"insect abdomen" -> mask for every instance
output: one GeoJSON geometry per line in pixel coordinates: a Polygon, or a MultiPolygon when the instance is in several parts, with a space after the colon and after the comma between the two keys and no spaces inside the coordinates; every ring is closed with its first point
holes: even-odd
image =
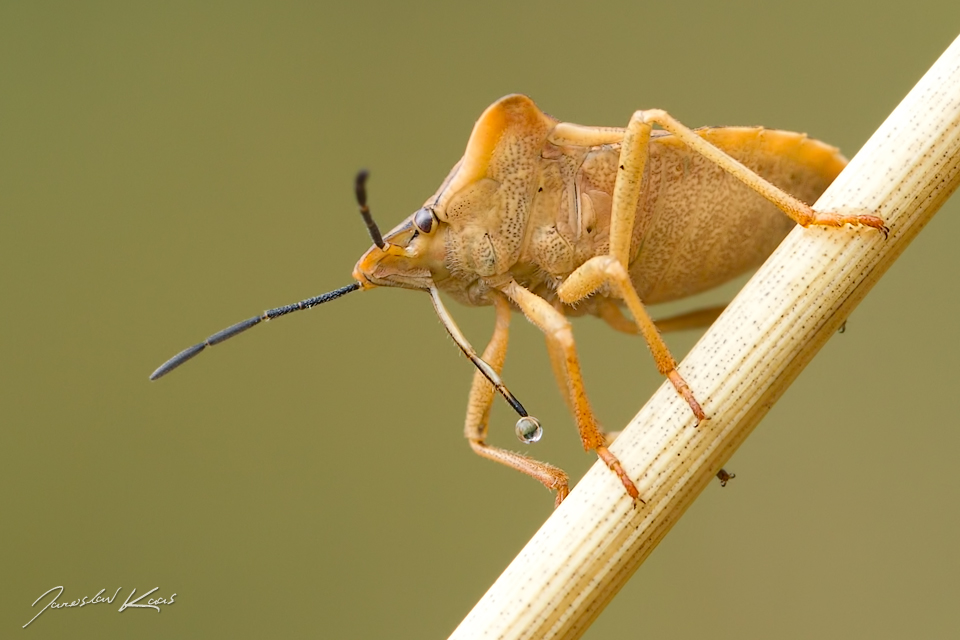
{"type": "MultiPolygon", "coordinates": [[[[653,138],[636,220],[630,273],[640,296],[646,303],[656,303],[684,297],[714,287],[762,263],[795,224],[770,203],[709,160],[690,150],[671,135],[653,138]]],[[[797,133],[759,128],[726,127],[696,130],[699,134],[780,188],[808,203],[813,203],[845,166],[846,160],[835,148],[797,133]]]]}

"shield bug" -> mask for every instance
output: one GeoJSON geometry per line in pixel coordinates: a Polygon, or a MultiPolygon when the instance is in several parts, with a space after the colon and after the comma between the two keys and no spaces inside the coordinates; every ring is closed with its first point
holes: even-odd
{"type": "Polygon", "coordinates": [[[798,133],[753,127],[709,127],[691,130],[662,110],[636,111],[625,128],[585,126],[562,122],[544,113],[525,95],[509,95],[488,106],[475,125],[463,157],[425,204],[387,234],[381,234],[366,204],[365,171],[356,178],[356,196],[373,244],[355,265],[352,284],[319,296],[267,311],[217,333],[171,358],[150,376],[157,379],[204,350],[265,321],[324,303],[355,291],[395,286],[427,292],[444,327],[477,368],[468,399],[465,435],[476,453],[526,473],[556,492],[557,505],[569,493],[567,475],[557,467],[486,443],[489,409],[498,391],[520,416],[515,429],[522,442],[536,442],[543,431],[501,380],[512,311],[519,311],[543,331],[556,378],[576,421],[584,449],[595,451],[635,500],[643,501],[627,471],[609,449],[587,398],[568,316],[590,314],[602,318],[615,329],[643,336],[658,366],[700,421],[708,418],[694,392],[681,377],[659,331],[708,324],[721,311],[717,307],[656,323],[644,305],[674,300],[714,287],[762,263],[794,225],[865,226],[887,233],[881,219],[868,213],[815,212],[810,206],[847,164],[837,149],[798,133]],[[495,307],[494,335],[481,356],[466,340],[440,298],[440,291],[466,305],[495,307]]]}

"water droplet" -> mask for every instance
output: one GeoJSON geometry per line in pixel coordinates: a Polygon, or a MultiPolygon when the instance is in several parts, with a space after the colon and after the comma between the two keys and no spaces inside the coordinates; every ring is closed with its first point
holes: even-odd
{"type": "Polygon", "coordinates": [[[543,434],[543,430],[539,422],[535,417],[530,416],[526,416],[519,419],[516,424],[516,433],[518,438],[525,443],[534,443],[540,440],[543,434]]]}

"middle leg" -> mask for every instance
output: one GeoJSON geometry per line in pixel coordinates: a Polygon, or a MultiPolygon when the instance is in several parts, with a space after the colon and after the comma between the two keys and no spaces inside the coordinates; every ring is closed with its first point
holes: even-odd
{"type": "Polygon", "coordinates": [[[615,182],[611,208],[610,255],[594,256],[573,272],[558,289],[559,300],[567,304],[573,304],[602,288],[608,293],[624,300],[639,330],[648,344],[660,373],[666,376],[690,407],[699,422],[707,417],[689,386],[676,369],[676,362],[663,340],[655,323],[646,310],[629,277],[628,270],[634,222],[652,127],[635,114],[623,136],[618,170],[615,182]]]}
{"type": "Polygon", "coordinates": [[[512,279],[499,287],[521,310],[528,319],[544,333],[548,341],[548,349],[555,372],[560,380],[562,390],[574,414],[583,445],[586,450],[595,450],[598,456],[619,478],[628,494],[634,499],[643,503],[638,490],[615,455],[609,451],[604,435],[596,420],[585,391],[570,324],[566,317],[550,305],[547,301],[521,286],[512,279]]]}

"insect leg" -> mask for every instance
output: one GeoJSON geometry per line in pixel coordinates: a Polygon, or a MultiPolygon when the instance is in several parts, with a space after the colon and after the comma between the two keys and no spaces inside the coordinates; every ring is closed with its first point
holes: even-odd
{"type": "Polygon", "coordinates": [[[674,135],[690,148],[713,162],[778,207],[793,220],[804,227],[812,225],[839,227],[847,224],[875,228],[886,235],[889,231],[880,217],[868,214],[846,214],[818,211],[774,185],[706,140],[662,110],[655,109],[636,112],[631,121],[639,120],[650,125],[655,123],[674,135]]]}
{"type": "Polygon", "coordinates": [[[640,332],[644,337],[653,355],[659,371],[669,379],[681,396],[685,399],[699,421],[707,418],[686,382],[677,371],[676,362],[663,340],[654,322],[647,312],[630,280],[627,270],[632,232],[651,130],[651,126],[641,118],[644,112],[637,112],[631,119],[623,139],[611,210],[610,255],[592,257],[572,273],[557,290],[561,302],[571,305],[607,285],[610,293],[624,300],[640,332]]]}
{"type": "Polygon", "coordinates": [[[516,304],[529,320],[545,334],[548,340],[553,341],[560,357],[560,367],[570,402],[574,408],[574,412],[583,445],[586,450],[594,450],[607,466],[618,475],[628,494],[633,498],[640,501],[639,492],[617,458],[607,449],[604,436],[596,421],[584,388],[581,371],[570,324],[566,317],[550,305],[547,301],[519,285],[511,279],[499,288],[516,304]]]}
{"type": "Polygon", "coordinates": [[[598,298],[597,305],[599,315],[610,327],[625,334],[636,335],[640,332],[636,324],[625,316],[617,304],[608,298],[598,298]]]}
{"type": "MultiPolygon", "coordinates": [[[[661,333],[706,327],[713,323],[726,307],[726,305],[719,305],[711,307],[703,308],[655,320],[654,322],[657,328],[661,333]]],[[[597,307],[599,315],[609,326],[618,331],[632,335],[637,335],[639,330],[636,324],[623,314],[622,310],[614,301],[608,298],[598,298],[597,307]]]]}
{"type": "MultiPolygon", "coordinates": [[[[561,394],[571,414],[576,415],[576,408],[573,399],[570,394],[564,367],[564,353],[561,346],[549,336],[545,336],[545,341],[552,368],[561,394]]],[[[604,443],[608,448],[620,433],[601,430],[604,439],[604,443]]],[[[625,324],[634,334],[638,333],[635,325],[620,314],[625,324]]],[[[615,304],[611,303],[615,309],[615,304]]]]}
{"type": "Polygon", "coordinates": [[[586,297],[605,284],[610,285],[613,293],[625,301],[641,333],[644,337],[654,357],[658,370],[669,379],[681,396],[685,399],[698,420],[705,420],[707,417],[685,380],[681,377],[676,368],[676,362],[663,340],[653,320],[649,315],[635,290],[623,265],[612,255],[593,257],[571,274],[558,289],[558,295],[564,303],[571,304],[586,297]]]}
{"type": "MultiPolygon", "coordinates": [[[[472,381],[465,424],[465,435],[474,451],[481,456],[508,466],[532,477],[540,482],[549,489],[556,491],[556,506],[569,494],[568,476],[560,469],[549,464],[537,461],[515,452],[489,445],[485,442],[488,431],[489,414],[496,391],[494,387],[480,371],[476,371],[472,381]]],[[[493,337],[483,353],[482,357],[498,375],[502,370],[507,350],[509,326],[511,312],[508,302],[500,295],[495,295],[496,323],[493,337]]]]}
{"type": "Polygon", "coordinates": [[[572,415],[576,415],[576,408],[575,403],[570,393],[569,387],[565,373],[565,361],[563,349],[558,342],[545,334],[545,342],[552,369],[562,397],[572,415]]]}
{"type": "Polygon", "coordinates": [[[589,147],[607,144],[615,144],[621,142],[625,133],[625,129],[612,127],[598,127],[562,122],[556,125],[548,135],[548,142],[560,146],[578,146],[589,147]]]}
{"type": "MultiPolygon", "coordinates": [[[[576,407],[573,399],[571,395],[565,371],[565,359],[563,349],[559,343],[548,335],[545,335],[545,341],[552,368],[561,394],[571,414],[576,415],[576,407]]],[[[616,438],[620,432],[611,432],[600,429],[604,440],[604,444],[608,447],[616,438]]],[[[636,327],[631,323],[628,324],[636,334],[636,327]]],[[[624,322],[629,322],[625,318],[624,322]]]]}
{"type": "Polygon", "coordinates": [[[725,304],[700,309],[696,309],[692,311],[656,320],[655,323],[661,333],[705,327],[711,325],[719,316],[726,307],[725,304]]]}

